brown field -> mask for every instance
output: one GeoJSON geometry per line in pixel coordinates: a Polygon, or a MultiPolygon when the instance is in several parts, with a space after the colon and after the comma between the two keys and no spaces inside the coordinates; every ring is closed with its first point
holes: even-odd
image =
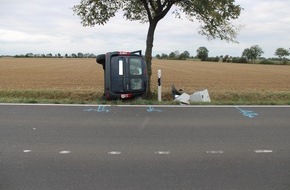
{"type": "Polygon", "coordinates": [[[103,72],[100,66],[96,64],[95,59],[86,59],[44,58],[0,58],[0,89],[5,90],[39,89],[44,90],[44,89],[59,90],[67,90],[72,91],[76,90],[93,91],[101,90],[103,83],[103,72]]]}
{"type": "MultiPolygon", "coordinates": [[[[290,66],[264,65],[239,64],[223,63],[213,63],[190,61],[162,60],[153,60],[152,90],[157,89],[157,70],[162,69],[162,80],[163,92],[170,92],[171,86],[174,83],[177,88],[182,88],[186,92],[191,93],[197,90],[201,90],[206,88],[211,92],[290,92],[290,66]]],[[[47,58],[0,58],[0,90],[25,90],[30,89],[53,90],[80,91],[87,91],[102,92],[103,88],[103,72],[102,67],[95,62],[95,59],[83,59],[47,58]]]]}
{"type": "MultiPolygon", "coordinates": [[[[177,89],[181,89],[190,94],[199,90],[208,89],[213,104],[290,104],[290,66],[241,64],[223,63],[214,63],[191,61],[161,60],[153,60],[152,91],[156,93],[157,85],[157,70],[162,69],[162,84],[163,100],[173,101],[170,93],[173,82],[177,89]]],[[[53,102],[76,103],[94,102],[103,94],[103,71],[101,65],[97,64],[94,59],[36,58],[0,58],[0,102],[53,102]]]]}

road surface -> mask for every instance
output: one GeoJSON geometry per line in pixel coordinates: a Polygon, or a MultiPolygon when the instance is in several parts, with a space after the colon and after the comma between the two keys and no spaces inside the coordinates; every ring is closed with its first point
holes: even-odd
{"type": "Polygon", "coordinates": [[[226,106],[216,107],[206,106],[202,107],[162,106],[131,106],[81,105],[68,106],[64,105],[13,105],[1,104],[0,109],[0,190],[82,190],[110,190],[114,189],[133,190],[143,189],[184,190],[290,190],[290,107],[246,107],[226,106]]]}

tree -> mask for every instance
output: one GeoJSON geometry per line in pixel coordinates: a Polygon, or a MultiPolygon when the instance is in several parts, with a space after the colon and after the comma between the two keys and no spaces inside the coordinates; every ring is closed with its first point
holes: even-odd
{"type": "Polygon", "coordinates": [[[167,59],[168,57],[168,55],[163,53],[162,52],[161,59],[167,59]]]}
{"type": "Polygon", "coordinates": [[[190,53],[187,51],[185,51],[179,55],[179,59],[184,60],[190,57],[190,53]]]}
{"type": "Polygon", "coordinates": [[[24,55],[26,56],[24,57],[33,57],[33,53],[28,53],[24,55]]]}
{"type": "Polygon", "coordinates": [[[251,46],[250,48],[247,48],[243,51],[242,56],[248,58],[246,59],[251,60],[252,63],[255,63],[255,60],[259,58],[264,52],[261,47],[257,46],[259,45],[253,45],[255,46],[251,46]]]}
{"type": "Polygon", "coordinates": [[[81,23],[85,26],[103,25],[107,23],[111,17],[114,17],[116,12],[121,9],[126,19],[132,21],[139,21],[142,23],[149,23],[146,42],[145,59],[148,68],[149,80],[148,85],[150,94],[150,80],[152,73],[151,65],[152,57],[152,53],[155,30],[159,21],[163,19],[173,7],[173,12],[177,18],[181,18],[183,15],[191,21],[200,21],[201,25],[199,33],[206,36],[210,39],[215,39],[217,38],[231,42],[235,41],[239,28],[230,21],[238,18],[242,9],[239,5],[235,5],[235,0],[214,0],[216,1],[208,0],[140,0],[136,1],[122,0],[80,0],[79,4],[74,6],[73,9],[74,13],[80,17],[81,23]]]}
{"type": "Polygon", "coordinates": [[[176,59],[176,55],[175,52],[171,52],[169,55],[169,59],[176,59]]]}
{"type": "Polygon", "coordinates": [[[248,59],[248,60],[252,60],[252,55],[250,49],[251,48],[247,48],[243,50],[245,51],[242,52],[242,57],[244,57],[248,59]]]}
{"type": "Polygon", "coordinates": [[[196,52],[197,52],[197,56],[200,60],[201,58],[201,61],[205,61],[208,57],[208,52],[209,52],[207,48],[205,47],[199,47],[196,52]]]}
{"type": "Polygon", "coordinates": [[[290,52],[286,49],[282,48],[278,48],[275,53],[276,57],[277,55],[283,64],[284,61],[285,65],[287,63],[286,59],[287,58],[285,57],[290,55],[290,52]]]}
{"type": "Polygon", "coordinates": [[[78,59],[79,58],[83,58],[84,56],[84,54],[80,52],[77,54],[78,59]]]}
{"type": "Polygon", "coordinates": [[[49,57],[49,58],[53,57],[52,54],[53,53],[48,53],[48,55],[47,53],[45,57],[49,57]]]}

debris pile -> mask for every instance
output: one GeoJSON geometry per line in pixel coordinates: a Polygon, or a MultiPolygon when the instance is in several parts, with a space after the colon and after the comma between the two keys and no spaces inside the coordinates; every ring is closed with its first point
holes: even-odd
{"type": "Polygon", "coordinates": [[[178,90],[176,89],[174,85],[172,85],[172,96],[175,101],[178,101],[183,104],[190,104],[190,102],[211,102],[209,94],[207,89],[200,91],[194,93],[190,95],[186,93],[184,93],[182,89],[178,90]]]}

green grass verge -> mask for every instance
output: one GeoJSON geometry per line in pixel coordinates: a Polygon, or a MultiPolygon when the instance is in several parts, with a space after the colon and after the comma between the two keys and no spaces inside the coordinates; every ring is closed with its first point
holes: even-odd
{"type": "Polygon", "coordinates": [[[0,90],[0,102],[5,103],[48,103],[63,104],[61,103],[68,104],[79,104],[92,103],[97,101],[96,97],[101,96],[101,94],[93,93],[95,92],[85,91],[74,91],[74,92],[58,90],[0,90]]]}
{"type": "MultiPolygon", "coordinates": [[[[102,93],[98,92],[86,91],[77,91],[55,90],[0,90],[0,103],[42,103],[65,104],[107,104],[116,105],[120,104],[135,105],[170,105],[179,104],[179,102],[175,102],[172,98],[170,93],[163,93],[163,101],[158,103],[157,98],[157,94],[158,93],[154,92],[151,99],[139,99],[123,101],[105,101],[102,97],[102,93]]],[[[212,101],[211,103],[192,103],[192,105],[290,105],[290,92],[210,92],[210,96],[212,101]]]]}
{"type": "Polygon", "coordinates": [[[223,93],[215,93],[211,94],[212,104],[223,105],[223,104],[228,105],[290,105],[290,92],[227,92],[223,93]]]}

